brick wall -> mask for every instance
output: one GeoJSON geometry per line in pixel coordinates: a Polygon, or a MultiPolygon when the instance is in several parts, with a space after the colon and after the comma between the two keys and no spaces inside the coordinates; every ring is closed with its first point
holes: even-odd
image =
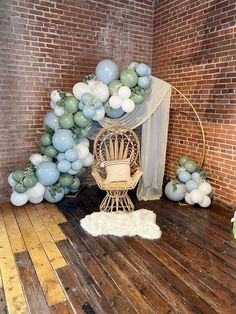
{"type": "MultiPolygon", "coordinates": [[[[178,88],[190,99],[200,116],[205,130],[206,142],[206,151],[205,168],[208,173],[210,181],[214,188],[215,200],[219,200],[231,206],[236,206],[236,99],[235,94],[236,80],[235,67],[236,63],[235,36],[235,1],[231,0],[226,1],[182,0],[161,0],[156,3],[154,23],[153,67],[155,75],[167,81],[178,88]]],[[[200,162],[202,149],[201,133],[192,110],[188,106],[178,95],[172,98],[166,170],[166,178],[172,178],[176,167],[176,162],[181,155],[187,155],[200,162]]]]}
{"type": "Polygon", "coordinates": [[[43,0],[0,0],[0,34],[1,38],[0,67],[1,74],[0,83],[1,108],[0,113],[1,122],[0,129],[0,202],[8,198],[10,192],[6,181],[11,169],[23,167],[30,154],[37,151],[37,145],[42,128],[43,117],[50,109],[49,95],[51,90],[59,88],[70,92],[73,85],[86,75],[93,72],[98,61],[105,58],[111,58],[117,62],[119,66],[123,66],[132,61],[143,61],[150,64],[152,59],[153,19],[153,1],[133,0],[106,0],[102,1],[84,0],[59,0],[55,1],[43,0]]]}

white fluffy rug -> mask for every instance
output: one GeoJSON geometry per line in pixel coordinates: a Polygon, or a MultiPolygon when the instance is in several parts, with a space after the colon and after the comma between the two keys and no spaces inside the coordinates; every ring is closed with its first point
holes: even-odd
{"type": "Polygon", "coordinates": [[[144,209],[140,209],[132,212],[95,212],[91,214],[86,216],[80,220],[81,227],[85,230],[90,234],[94,236],[105,235],[112,235],[121,237],[124,236],[133,236],[137,235],[144,238],[149,239],[157,239],[161,237],[161,231],[159,227],[156,223],[156,214],[150,210],[144,209]]]}

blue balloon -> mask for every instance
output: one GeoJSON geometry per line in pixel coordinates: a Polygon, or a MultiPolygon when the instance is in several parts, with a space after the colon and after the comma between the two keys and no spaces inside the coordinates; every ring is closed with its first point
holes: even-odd
{"type": "Polygon", "coordinates": [[[85,106],[83,110],[83,115],[88,119],[92,119],[94,116],[96,112],[94,107],[85,105],[85,106]]]}
{"type": "Polygon", "coordinates": [[[52,142],[54,147],[60,152],[64,152],[69,149],[73,147],[75,145],[75,141],[74,141],[72,132],[70,130],[64,129],[60,129],[55,132],[52,138],[52,142]]]}
{"type": "Polygon", "coordinates": [[[57,160],[60,161],[65,159],[65,154],[63,153],[58,153],[58,155],[56,157],[57,160]]]}
{"type": "Polygon", "coordinates": [[[139,77],[138,80],[138,86],[144,89],[147,89],[150,85],[150,77],[146,76],[141,76],[143,77],[139,77]]]}
{"type": "Polygon", "coordinates": [[[189,181],[185,183],[185,187],[188,193],[189,192],[190,192],[195,189],[198,189],[198,183],[194,180],[189,180],[189,181]]]}
{"type": "Polygon", "coordinates": [[[190,180],[191,178],[191,174],[189,172],[185,171],[180,171],[178,174],[178,178],[180,181],[184,183],[190,180]]]}
{"type": "Polygon", "coordinates": [[[62,188],[64,189],[64,193],[65,195],[69,193],[70,191],[71,190],[67,187],[62,188]]]}
{"type": "Polygon", "coordinates": [[[93,99],[93,98],[92,94],[89,93],[85,93],[85,95],[84,93],[81,99],[81,101],[85,104],[93,99]]]}
{"type": "Polygon", "coordinates": [[[69,161],[65,160],[60,160],[57,166],[57,167],[60,172],[65,173],[69,171],[71,167],[71,163],[69,161]]]}
{"type": "Polygon", "coordinates": [[[114,80],[118,79],[119,77],[119,69],[115,62],[111,60],[107,59],[106,59],[99,62],[96,67],[96,76],[97,80],[101,81],[105,84],[108,85],[114,80]]]}
{"type": "Polygon", "coordinates": [[[50,191],[50,187],[47,187],[45,192],[44,195],[45,200],[46,200],[51,203],[56,203],[62,200],[65,194],[63,187],[60,192],[56,192],[55,195],[51,195],[50,191]]]}
{"type": "Polygon", "coordinates": [[[70,149],[65,152],[65,156],[66,160],[70,161],[68,162],[73,162],[77,160],[78,159],[78,155],[76,151],[74,149],[70,149]]]}
{"type": "Polygon", "coordinates": [[[56,183],[59,178],[60,174],[59,170],[57,168],[56,164],[52,162],[46,161],[47,162],[43,162],[38,165],[36,171],[36,175],[38,182],[45,186],[50,185],[54,185],[52,184],[56,183]]]}
{"type": "Polygon", "coordinates": [[[112,109],[111,111],[107,112],[106,113],[107,116],[111,118],[115,118],[114,119],[121,117],[124,113],[125,112],[121,109],[123,108],[120,108],[116,109],[112,109]]]}
{"type": "Polygon", "coordinates": [[[44,125],[48,126],[49,127],[54,130],[59,129],[60,125],[59,127],[59,119],[52,110],[51,112],[49,112],[45,115],[44,120],[44,125]]]}
{"type": "Polygon", "coordinates": [[[80,101],[79,104],[79,109],[82,111],[84,109],[85,105],[83,101],[80,101]]]}
{"type": "Polygon", "coordinates": [[[151,74],[151,69],[148,65],[147,69],[148,67],[147,74],[149,77],[151,74]]]}
{"type": "Polygon", "coordinates": [[[135,71],[136,69],[136,73],[139,75],[137,76],[147,76],[148,74],[148,66],[146,64],[142,63],[141,63],[137,65],[135,71]]]}
{"type": "Polygon", "coordinates": [[[103,102],[101,100],[97,100],[95,103],[94,107],[96,108],[94,109],[99,109],[103,106],[103,102]]]}
{"type": "Polygon", "coordinates": [[[186,191],[185,188],[184,184],[182,183],[175,184],[176,183],[172,180],[173,181],[168,182],[164,190],[165,194],[169,200],[174,201],[180,201],[184,199],[185,191],[186,191]],[[174,182],[174,186],[173,185],[174,182]]]}
{"type": "Polygon", "coordinates": [[[82,168],[83,164],[81,160],[77,159],[79,160],[74,161],[71,166],[74,171],[78,171],[82,168]]]}

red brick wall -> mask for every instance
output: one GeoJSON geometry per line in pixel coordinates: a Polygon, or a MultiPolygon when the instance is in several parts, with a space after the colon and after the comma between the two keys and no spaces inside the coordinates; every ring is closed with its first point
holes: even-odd
{"type": "MultiPolygon", "coordinates": [[[[235,19],[236,13],[234,0],[227,1],[181,0],[160,0],[156,4],[154,24],[153,66],[155,75],[167,81],[178,88],[190,99],[200,116],[205,130],[206,142],[206,151],[205,166],[214,189],[215,199],[236,207],[236,99],[235,95],[236,81],[235,67],[236,63],[235,19]]],[[[182,155],[187,155],[200,162],[202,149],[201,134],[194,115],[186,103],[179,96],[172,98],[167,158],[166,165],[166,178],[172,178],[178,157],[182,155]]]]}
{"type": "Polygon", "coordinates": [[[153,19],[153,2],[140,0],[106,0],[102,1],[84,0],[60,0],[54,1],[42,0],[1,1],[0,35],[1,39],[0,64],[1,77],[0,82],[0,116],[1,120],[0,131],[0,203],[9,197],[9,188],[6,181],[11,169],[23,167],[30,154],[37,151],[37,145],[42,128],[42,123],[45,113],[50,110],[49,94],[51,90],[59,88],[70,92],[73,85],[80,80],[87,74],[93,72],[98,61],[105,58],[111,58],[117,62],[119,66],[123,66],[134,60],[146,62],[150,64],[152,59],[153,19]]]}

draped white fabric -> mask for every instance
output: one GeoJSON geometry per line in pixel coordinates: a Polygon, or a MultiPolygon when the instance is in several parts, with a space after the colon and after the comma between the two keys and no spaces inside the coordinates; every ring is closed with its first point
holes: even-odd
{"type": "Polygon", "coordinates": [[[134,111],[117,119],[105,118],[98,123],[103,127],[105,127],[116,123],[123,124],[132,129],[142,125],[141,157],[142,169],[144,173],[142,178],[140,181],[137,192],[137,196],[139,200],[150,200],[159,199],[162,193],[162,187],[165,165],[165,159],[167,142],[167,138],[169,118],[169,112],[171,92],[171,85],[160,79],[152,77],[152,83],[150,95],[148,97],[141,105],[137,105],[134,111]]]}

